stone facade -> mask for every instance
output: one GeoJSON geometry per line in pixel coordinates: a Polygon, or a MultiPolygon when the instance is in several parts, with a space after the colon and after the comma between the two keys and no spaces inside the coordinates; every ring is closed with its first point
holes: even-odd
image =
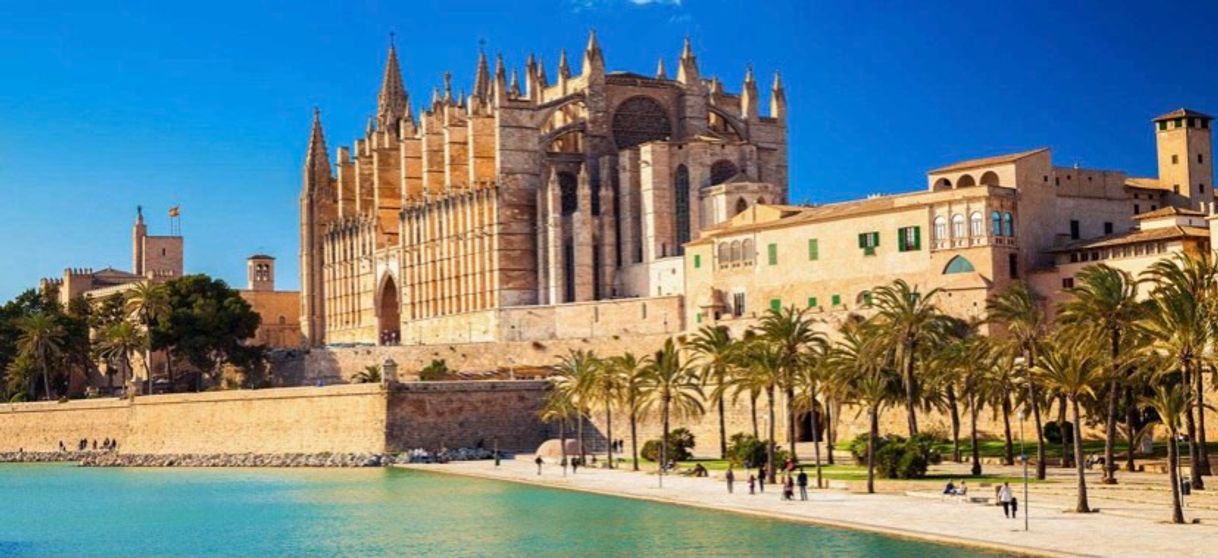
{"type": "Polygon", "coordinates": [[[505,340],[497,325],[518,309],[553,309],[565,305],[682,294],[682,246],[705,229],[754,204],[785,202],[787,187],[787,149],[784,92],[777,77],[771,89],[769,116],[759,114],[757,83],[750,69],[740,94],[728,94],[717,79],[704,79],[687,40],[675,80],[661,69],[654,76],[608,71],[594,34],[583,53],[582,71],[573,75],[564,52],[552,83],[542,62],[529,57],[520,83],[499,58],[493,75],[484,54],[476,66],[472,94],[454,95],[450,76],[418,115],[411,110],[395,51],[391,46],[374,119],[352,149],[340,148],[333,166],[316,113],[306,158],[301,203],[301,323],[309,345],[352,343],[467,342],[478,328],[487,341],[505,340]]]}
{"type": "Polygon", "coordinates": [[[242,297],[261,318],[259,327],[250,343],[271,348],[292,348],[301,346],[301,326],[299,320],[299,311],[300,297],[298,291],[281,291],[275,289],[275,259],[271,256],[259,254],[247,258],[247,288],[239,291],[242,297]]]}

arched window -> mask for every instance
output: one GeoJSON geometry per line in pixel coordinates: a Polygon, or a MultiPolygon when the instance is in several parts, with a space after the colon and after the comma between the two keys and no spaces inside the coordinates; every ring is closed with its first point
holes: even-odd
{"type": "Polygon", "coordinates": [[[992,230],[991,233],[993,237],[1002,236],[1002,229],[1001,214],[997,211],[993,211],[991,214],[991,226],[992,230]]]}
{"type": "Polygon", "coordinates": [[[991,171],[985,171],[980,178],[980,184],[990,186],[996,186],[999,184],[999,180],[998,176],[995,172],[991,171]]]}
{"type": "Polygon", "coordinates": [[[578,209],[578,179],[574,174],[567,172],[561,172],[557,175],[560,189],[561,205],[561,212],[564,216],[574,214],[578,209]]]}
{"type": "Polygon", "coordinates": [[[690,241],[690,220],[689,201],[690,195],[689,172],[686,166],[682,164],[677,167],[674,179],[674,197],[677,255],[684,255],[684,244],[690,241]]]}
{"type": "Polygon", "coordinates": [[[945,217],[941,216],[937,216],[934,220],[934,241],[941,242],[948,240],[947,225],[947,221],[945,217]]]}
{"type": "Polygon", "coordinates": [[[731,241],[731,256],[730,261],[737,262],[741,260],[741,246],[740,241],[731,241]]]}
{"type": "Polygon", "coordinates": [[[984,237],[984,220],[982,214],[979,212],[975,212],[970,215],[970,235],[974,237],[984,237]]]}
{"type": "Polygon", "coordinates": [[[1013,220],[1013,216],[1011,212],[1005,212],[1003,215],[1003,222],[1006,236],[1010,237],[1014,237],[1015,233],[1013,220]]]}
{"type": "Polygon", "coordinates": [[[751,261],[755,259],[755,256],[753,242],[751,239],[745,239],[742,243],[742,258],[746,261],[751,261]]]}
{"type": "Polygon", "coordinates": [[[965,273],[974,272],[975,268],[970,261],[961,256],[956,256],[951,259],[946,266],[943,272],[945,274],[965,273]]]}
{"type": "Polygon", "coordinates": [[[935,182],[933,186],[933,191],[938,191],[951,189],[952,183],[949,179],[945,178],[941,178],[935,182]]]}
{"type": "Polygon", "coordinates": [[[278,324],[282,326],[282,325],[286,325],[286,318],[283,316],[279,316],[278,319],[278,324]]]}
{"type": "Polygon", "coordinates": [[[647,96],[635,96],[624,101],[615,109],[612,121],[613,138],[618,151],[651,141],[669,139],[672,135],[672,127],[667,112],[659,102],[647,96]]]}
{"type": "Polygon", "coordinates": [[[725,242],[719,244],[718,249],[718,256],[721,263],[726,263],[730,261],[731,256],[730,249],[730,245],[725,242]]]}
{"type": "Polygon", "coordinates": [[[725,159],[721,159],[712,163],[710,171],[710,185],[715,185],[723,183],[737,174],[738,170],[736,165],[730,161],[725,159]]]}
{"type": "Polygon", "coordinates": [[[957,181],[957,188],[971,187],[976,185],[975,179],[971,175],[965,174],[960,177],[957,181]]]}
{"type": "Polygon", "coordinates": [[[741,198],[736,201],[735,207],[735,213],[738,214],[744,212],[748,207],[748,203],[745,199],[741,198]]]}
{"type": "Polygon", "coordinates": [[[959,214],[952,215],[952,238],[965,238],[965,219],[963,215],[959,214]]]}

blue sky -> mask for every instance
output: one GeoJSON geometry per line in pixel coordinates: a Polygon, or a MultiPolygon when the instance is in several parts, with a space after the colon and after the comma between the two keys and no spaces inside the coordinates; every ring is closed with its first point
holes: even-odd
{"type": "Polygon", "coordinates": [[[297,281],[297,195],[312,106],[321,106],[330,147],[350,145],[373,110],[389,31],[395,31],[406,84],[417,107],[450,69],[458,88],[471,81],[480,39],[518,68],[530,51],[543,57],[552,77],[560,48],[567,48],[577,62],[590,27],[598,32],[609,68],[650,73],[661,56],[673,70],[683,35],[691,35],[704,75],[718,75],[736,91],[750,62],[767,85],[774,69],[782,70],[790,109],[791,200],[823,202],[923,188],[925,170],[955,160],[1041,146],[1052,146],[1057,162],[1154,174],[1152,116],[1182,106],[1218,113],[1218,74],[1215,69],[1217,3],[1023,2],[750,2],[613,0],[485,1],[218,2],[0,2],[0,223],[0,301],[69,266],[130,268],[129,228],[136,204],[144,204],[152,233],[167,232],[166,207],[181,203],[189,271],[213,274],[239,286],[244,280],[244,256],[261,251],[279,257],[279,285],[294,289],[297,281]]]}

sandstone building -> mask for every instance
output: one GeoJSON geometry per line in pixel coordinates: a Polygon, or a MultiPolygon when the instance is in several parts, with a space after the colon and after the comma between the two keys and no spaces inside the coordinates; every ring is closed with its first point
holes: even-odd
{"type": "Polygon", "coordinates": [[[275,290],[275,257],[263,254],[257,254],[247,258],[247,287],[238,291],[242,297],[261,318],[259,328],[249,343],[270,348],[294,348],[301,346],[301,331],[298,312],[300,301],[298,291],[275,290]]]}
{"type": "Polygon", "coordinates": [[[688,39],[671,79],[662,60],[653,75],[609,71],[594,33],[583,52],[580,73],[573,73],[564,51],[551,80],[543,62],[530,56],[520,75],[498,58],[494,72],[484,54],[476,64],[471,94],[454,94],[450,75],[418,114],[413,112],[401,76],[396,51],[390,46],[376,114],[353,149],[340,148],[332,166],[317,113],[307,151],[301,199],[301,324],[309,344],[368,343],[401,344],[542,339],[575,335],[670,333],[684,330],[682,308],[684,245],[706,230],[755,205],[785,203],[787,191],[787,148],[784,92],[777,75],[769,91],[769,115],[761,115],[759,87],[750,69],[739,94],[727,93],[719,80],[703,77],[688,39]]]}

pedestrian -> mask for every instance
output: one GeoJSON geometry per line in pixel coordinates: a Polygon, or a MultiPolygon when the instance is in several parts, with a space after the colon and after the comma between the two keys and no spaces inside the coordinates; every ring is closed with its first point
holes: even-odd
{"type": "Polygon", "coordinates": [[[793,501],[794,495],[794,481],[792,476],[788,473],[784,475],[782,496],[785,501],[793,501]]]}
{"type": "Polygon", "coordinates": [[[564,456],[561,460],[560,464],[562,469],[563,475],[565,476],[567,472],[568,463],[568,459],[564,456]]]}
{"type": "Polygon", "coordinates": [[[735,478],[734,472],[730,464],[728,469],[725,475],[728,493],[731,494],[733,493],[733,486],[735,478]]]}
{"type": "MultiPolygon", "coordinates": [[[[539,477],[542,473],[543,458],[539,454],[535,459],[535,463],[537,466],[537,474],[539,477]]],[[[498,465],[498,463],[495,464],[498,465]]]]}
{"type": "Polygon", "coordinates": [[[998,500],[1004,511],[1004,517],[1013,518],[1016,517],[1012,511],[1013,494],[1008,482],[1004,482],[998,493],[998,500]]]}
{"type": "Polygon", "coordinates": [[[749,494],[754,496],[755,492],[756,477],[751,473],[748,478],[748,482],[749,494]]]}
{"type": "Polygon", "coordinates": [[[1012,512],[1011,514],[1011,518],[1017,518],[1018,514],[1018,499],[1012,495],[1011,502],[1011,508],[1012,512]]]}
{"type": "Polygon", "coordinates": [[[580,458],[576,457],[571,460],[572,475],[573,474],[577,473],[577,469],[582,464],[580,458]]]}
{"type": "Polygon", "coordinates": [[[500,454],[498,450],[494,450],[494,464],[497,469],[500,465],[500,460],[501,462],[500,454]]]}
{"type": "Polygon", "coordinates": [[[797,483],[799,487],[801,501],[807,501],[808,499],[807,489],[808,483],[808,476],[802,467],[800,467],[797,479],[797,483]]]}
{"type": "Polygon", "coordinates": [[[766,469],[765,465],[761,465],[758,469],[758,475],[757,473],[759,492],[764,493],[766,469]]]}

